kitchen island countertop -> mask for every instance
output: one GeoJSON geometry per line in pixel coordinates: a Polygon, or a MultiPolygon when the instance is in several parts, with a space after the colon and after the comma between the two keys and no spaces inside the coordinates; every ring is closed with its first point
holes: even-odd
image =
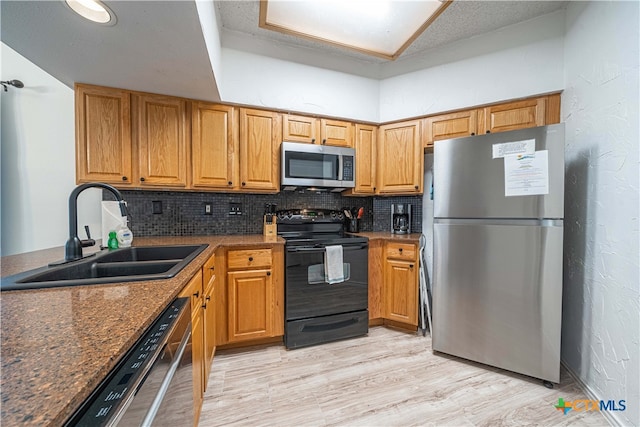
{"type": "MultiPolygon", "coordinates": [[[[282,245],[285,241],[279,237],[266,237],[262,235],[233,235],[227,236],[151,237],[137,237],[133,246],[150,246],[206,243],[210,245],[180,272],[170,279],[18,291],[5,291],[0,294],[1,318],[2,415],[0,425],[34,426],[61,425],[99,384],[121,357],[175,298],[198,270],[219,246],[270,245],[282,245]]],[[[41,267],[64,256],[63,247],[4,257],[0,259],[3,277],[41,267]]]]}

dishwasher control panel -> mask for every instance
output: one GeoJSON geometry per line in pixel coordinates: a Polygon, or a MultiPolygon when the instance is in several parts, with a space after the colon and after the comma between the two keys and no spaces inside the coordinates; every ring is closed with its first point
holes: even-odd
{"type": "Polygon", "coordinates": [[[179,298],[174,301],[160,316],[139,341],[135,344],[101,384],[67,422],[64,426],[104,426],[114,422],[114,418],[121,414],[147,375],[158,355],[165,345],[173,326],[177,321],[189,298],[179,298]]]}

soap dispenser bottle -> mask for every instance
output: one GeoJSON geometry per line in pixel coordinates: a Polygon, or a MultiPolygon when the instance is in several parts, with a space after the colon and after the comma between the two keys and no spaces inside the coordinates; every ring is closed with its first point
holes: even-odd
{"type": "Polygon", "coordinates": [[[118,243],[121,248],[131,247],[133,239],[133,234],[129,228],[127,227],[126,222],[118,227],[116,234],[118,243]]]}

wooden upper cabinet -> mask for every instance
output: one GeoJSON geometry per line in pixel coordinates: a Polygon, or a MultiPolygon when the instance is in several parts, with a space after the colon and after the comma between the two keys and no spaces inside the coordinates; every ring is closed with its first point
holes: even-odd
{"type": "Polygon", "coordinates": [[[320,129],[320,123],[318,119],[311,117],[286,114],[283,117],[283,140],[285,141],[311,143],[319,143],[320,129]]]}
{"type": "Polygon", "coordinates": [[[192,102],[192,183],[193,187],[217,189],[230,189],[239,185],[238,168],[239,163],[238,152],[238,131],[237,112],[234,107],[200,102],[192,102]]]}
{"type": "Polygon", "coordinates": [[[475,135],[477,127],[477,110],[470,110],[428,117],[423,119],[424,143],[424,147],[432,146],[435,141],[466,136],[475,135]]]}
{"type": "Polygon", "coordinates": [[[545,110],[547,97],[541,97],[520,101],[512,102],[490,106],[479,109],[478,130],[479,134],[499,132],[545,125],[546,119],[546,114],[545,110]]]}
{"type": "Polygon", "coordinates": [[[144,94],[135,96],[137,117],[136,126],[138,150],[139,182],[140,186],[168,186],[185,187],[187,183],[187,143],[189,136],[187,122],[187,108],[186,101],[179,98],[157,95],[144,94]]]}
{"type": "Polygon", "coordinates": [[[76,179],[78,183],[98,181],[115,184],[122,186],[130,186],[132,182],[132,158],[130,104],[130,92],[122,90],[77,84],[75,89],[76,139],[76,179]]]}
{"type": "Polygon", "coordinates": [[[419,119],[410,121],[381,126],[378,131],[376,180],[377,184],[377,193],[388,194],[421,194],[423,178],[423,147],[421,137],[421,125],[419,119]]]}
{"type": "Polygon", "coordinates": [[[282,140],[282,119],[279,113],[267,111],[241,108],[240,113],[240,189],[267,192],[279,192],[279,151],[282,140]]]}
{"type": "Polygon", "coordinates": [[[328,145],[348,147],[353,147],[353,138],[354,128],[353,123],[344,121],[325,119],[320,119],[321,125],[320,127],[321,131],[321,143],[324,145],[328,145]]]}
{"type": "Polygon", "coordinates": [[[360,124],[355,124],[355,144],[354,144],[356,160],[355,166],[356,170],[355,175],[355,187],[347,194],[360,195],[373,195],[376,190],[375,178],[376,176],[376,154],[377,132],[377,127],[375,126],[360,124]]]}

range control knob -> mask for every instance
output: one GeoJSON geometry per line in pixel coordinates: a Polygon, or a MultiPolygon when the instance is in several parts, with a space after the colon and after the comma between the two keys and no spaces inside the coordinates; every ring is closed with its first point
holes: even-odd
{"type": "Polygon", "coordinates": [[[338,212],[337,214],[337,218],[341,220],[345,219],[344,218],[344,214],[342,212],[338,212]]]}
{"type": "Polygon", "coordinates": [[[280,220],[285,219],[286,214],[285,213],[284,211],[279,211],[277,215],[280,220]]]}

